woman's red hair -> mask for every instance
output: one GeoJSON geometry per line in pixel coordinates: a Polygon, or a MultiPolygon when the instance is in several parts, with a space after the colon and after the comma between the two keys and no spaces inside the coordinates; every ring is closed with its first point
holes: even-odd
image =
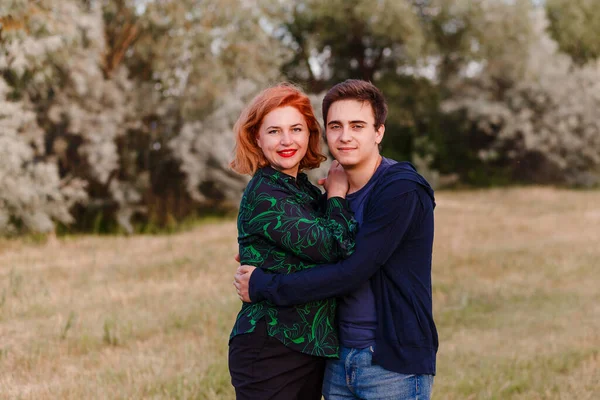
{"type": "Polygon", "coordinates": [[[321,134],[321,128],[315,116],[308,96],[295,86],[289,83],[282,83],[264,90],[254,98],[248,106],[243,110],[234,127],[236,138],[235,157],[230,165],[233,170],[241,174],[253,175],[257,169],[270,165],[257,143],[257,136],[264,117],[276,108],[290,106],[295,108],[303,115],[309,131],[309,141],[307,151],[299,166],[299,170],[317,168],[326,158],[321,152],[320,138],[321,134]]]}

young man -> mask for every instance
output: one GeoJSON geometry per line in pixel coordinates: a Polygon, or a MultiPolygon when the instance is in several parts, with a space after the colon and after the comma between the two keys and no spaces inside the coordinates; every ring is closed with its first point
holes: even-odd
{"type": "Polygon", "coordinates": [[[322,394],[329,400],[360,398],[365,399],[430,399],[438,345],[437,333],[432,314],[431,264],[434,226],[433,210],[435,205],[432,189],[409,163],[390,160],[380,155],[379,146],[384,136],[387,107],[382,93],[371,83],[357,80],[348,80],[333,87],[324,97],[323,106],[327,140],[331,152],[347,173],[349,184],[348,199],[359,224],[355,253],[346,260],[287,275],[269,274],[249,266],[240,266],[235,284],[241,299],[245,301],[269,300],[275,304],[285,306],[333,297],[341,297],[338,312],[339,332],[341,345],[340,359],[328,362],[322,394]]]}

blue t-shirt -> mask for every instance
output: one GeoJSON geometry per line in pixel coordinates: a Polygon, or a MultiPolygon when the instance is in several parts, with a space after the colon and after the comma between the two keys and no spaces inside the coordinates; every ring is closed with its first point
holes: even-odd
{"type": "MultiPolygon", "coordinates": [[[[355,291],[339,299],[338,308],[338,318],[340,345],[353,348],[365,348],[375,344],[375,332],[377,328],[377,323],[374,292],[372,291],[370,281],[366,281],[355,291]]],[[[377,183],[381,175],[392,165],[396,163],[396,161],[383,157],[380,165],[373,176],[363,188],[353,193],[346,196],[360,229],[363,219],[364,206],[370,194],[377,183]]]]}

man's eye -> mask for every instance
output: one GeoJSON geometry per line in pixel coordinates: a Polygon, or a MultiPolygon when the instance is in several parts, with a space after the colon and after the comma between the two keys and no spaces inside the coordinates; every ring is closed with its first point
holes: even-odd
{"type": "Polygon", "coordinates": [[[335,130],[339,129],[342,127],[339,125],[330,125],[330,129],[335,130]]]}
{"type": "Polygon", "coordinates": [[[353,129],[363,129],[364,127],[365,126],[361,124],[357,124],[353,126],[353,129]]]}

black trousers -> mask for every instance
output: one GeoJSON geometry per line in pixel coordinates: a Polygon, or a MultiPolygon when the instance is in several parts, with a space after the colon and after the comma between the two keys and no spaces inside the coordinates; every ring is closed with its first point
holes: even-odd
{"type": "Polygon", "coordinates": [[[325,366],[325,358],[312,356],[289,349],[277,339],[269,336],[266,330],[264,319],[257,323],[254,333],[238,335],[231,339],[229,346],[229,367],[232,384],[235,388],[237,400],[320,400],[325,366]]]}

